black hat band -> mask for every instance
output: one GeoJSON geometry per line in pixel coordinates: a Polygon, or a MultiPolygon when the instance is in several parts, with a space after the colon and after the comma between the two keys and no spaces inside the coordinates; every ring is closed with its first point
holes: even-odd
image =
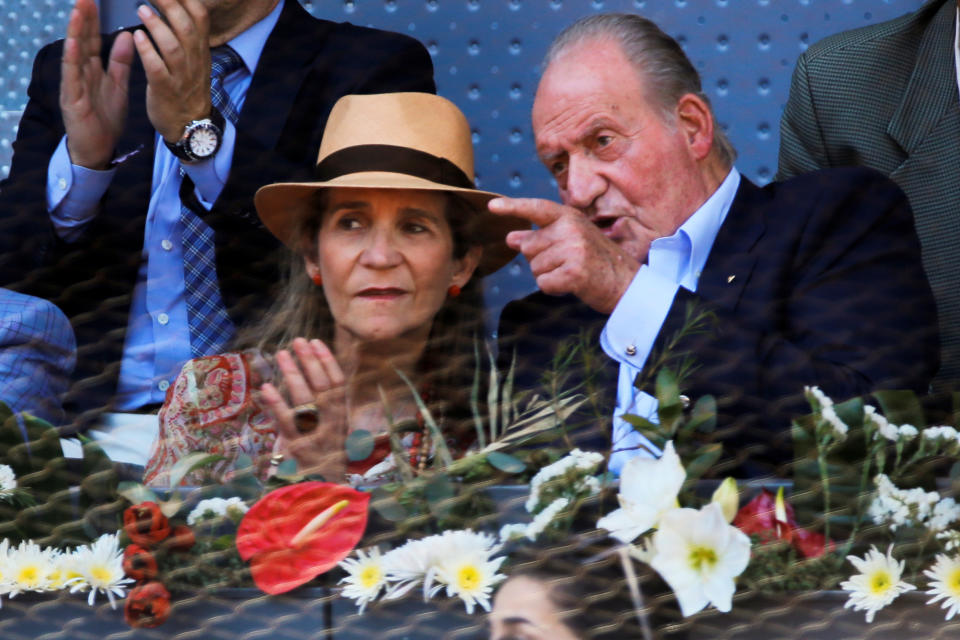
{"type": "Polygon", "coordinates": [[[316,179],[326,182],[345,175],[366,172],[383,172],[398,173],[420,178],[436,183],[458,188],[475,189],[475,185],[464,172],[451,161],[416,149],[391,145],[368,144],[346,147],[331,154],[318,163],[315,170],[316,179]]]}

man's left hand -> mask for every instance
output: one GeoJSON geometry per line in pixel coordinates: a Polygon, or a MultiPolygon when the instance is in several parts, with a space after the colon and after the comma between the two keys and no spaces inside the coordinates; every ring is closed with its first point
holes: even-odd
{"type": "Polygon", "coordinates": [[[191,121],[208,117],[211,111],[210,82],[211,63],[209,45],[209,23],[206,9],[199,0],[154,0],[163,18],[146,5],[141,5],[137,12],[150,36],[140,29],[134,32],[134,41],[142,62],[148,83],[146,101],[148,117],[155,128],[167,142],[174,143],[182,137],[185,128],[191,121]]]}
{"type": "Polygon", "coordinates": [[[527,259],[540,291],[552,295],[573,294],[596,311],[608,314],[612,312],[629,286],[640,266],[637,261],[606,236],[577,209],[542,199],[528,199],[496,198],[487,205],[492,213],[520,217],[540,227],[535,230],[511,231],[506,238],[508,246],[521,252],[527,259]]]}

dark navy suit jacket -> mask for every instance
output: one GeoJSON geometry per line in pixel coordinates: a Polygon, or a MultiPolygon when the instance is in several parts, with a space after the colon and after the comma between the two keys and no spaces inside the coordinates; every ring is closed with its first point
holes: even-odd
{"type": "MultiPolygon", "coordinates": [[[[0,189],[0,283],[56,302],[71,319],[79,345],[76,381],[65,405],[94,417],[115,393],[131,299],[141,259],[153,169],[154,130],[148,119],[143,98],[147,81],[137,56],[131,74],[129,116],[116,154],[136,153],[120,165],[94,219],[79,242],[65,244],[54,234],[45,205],[47,164],[64,133],[58,102],[62,41],[43,47],[35,61],[28,103],[19,127],[10,174],[0,189]]],[[[294,0],[284,0],[282,12],[265,45],[240,115],[230,176],[211,210],[193,207],[215,231],[217,275],[225,305],[237,326],[267,310],[280,277],[278,242],[258,221],[252,198],[258,187],[272,182],[305,180],[311,177],[326,120],[335,101],[344,95],[398,91],[435,91],[431,60],[424,46],[408,36],[313,18],[294,0]]],[[[114,37],[104,41],[105,57],[114,37]]]]}
{"type": "MultiPolygon", "coordinates": [[[[822,171],[759,188],[744,178],[718,235],[694,293],[680,288],[653,348],[661,348],[683,325],[688,306],[714,314],[711,330],[682,339],[676,351],[691,354],[697,367],[680,390],[694,400],[709,393],[718,400],[718,434],[728,456],[750,475],[762,472],[763,464],[790,460],[790,417],[809,412],[802,393],[805,385],[817,385],[838,401],[879,389],[909,389],[925,393],[939,365],[936,309],[920,259],[920,250],[909,205],[899,188],[874,170],[856,168],[822,171]]],[[[516,348],[520,382],[533,387],[558,342],[591,328],[596,339],[607,319],[572,296],[552,297],[539,292],[505,307],[500,324],[501,359],[507,359],[516,348]]],[[[596,360],[602,363],[596,384],[603,416],[595,421],[588,446],[609,446],[610,421],[615,401],[619,365],[604,354],[594,338],[596,360]]]]}

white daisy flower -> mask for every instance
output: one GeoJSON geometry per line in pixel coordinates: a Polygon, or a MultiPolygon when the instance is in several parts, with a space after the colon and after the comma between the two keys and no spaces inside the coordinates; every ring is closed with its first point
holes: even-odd
{"type": "Polygon", "coordinates": [[[10,584],[8,568],[9,540],[5,538],[0,543],[0,606],[2,606],[2,596],[10,592],[11,588],[10,584]]]}
{"type": "Polygon", "coordinates": [[[12,468],[8,465],[0,464],[0,499],[8,498],[14,493],[17,488],[17,483],[16,476],[12,468]]]}
{"type": "MultiPolygon", "coordinates": [[[[119,547],[118,534],[105,534],[101,536],[89,546],[78,548],[76,558],[76,567],[90,591],[88,598],[88,604],[92,606],[98,591],[102,591],[108,598],[111,608],[116,608],[114,594],[122,599],[125,595],[126,585],[135,581],[126,577],[122,566],[123,552],[119,547]]],[[[71,592],[81,590],[84,586],[78,585],[71,588],[71,592]]]]}
{"type": "Polygon", "coordinates": [[[900,580],[904,567],[904,561],[897,562],[892,556],[892,544],[885,555],[872,546],[863,559],[851,555],[847,557],[860,573],[839,584],[843,590],[851,593],[843,608],[852,608],[856,611],[866,611],[866,623],[872,623],[876,612],[887,606],[902,593],[915,589],[915,586],[900,580]]]}
{"type": "Polygon", "coordinates": [[[658,459],[634,457],[627,461],[621,472],[618,499],[621,508],[615,510],[598,521],[596,526],[610,531],[611,536],[625,543],[631,542],[640,535],[657,526],[664,513],[677,507],[677,496],[686,478],[686,472],[670,440],[664,448],[662,456],[658,459]]]}
{"type": "Polygon", "coordinates": [[[60,552],[55,554],[55,564],[54,569],[50,576],[50,587],[54,590],[58,590],[72,587],[70,592],[83,591],[90,587],[86,582],[84,577],[80,571],[77,561],[78,557],[78,549],[70,552],[60,552]]]}
{"type": "Polygon", "coordinates": [[[51,578],[55,571],[56,567],[55,551],[50,548],[42,548],[31,541],[23,541],[15,548],[8,551],[6,571],[6,580],[9,586],[10,598],[22,592],[33,591],[47,591],[51,589],[51,578]]]}
{"type": "Polygon", "coordinates": [[[387,580],[389,584],[384,599],[392,599],[401,597],[422,582],[431,567],[433,558],[431,540],[437,536],[432,536],[421,540],[410,540],[405,544],[390,551],[384,555],[382,561],[387,580]]]}
{"type": "Polygon", "coordinates": [[[346,571],[348,575],[340,580],[340,583],[346,583],[341,592],[343,596],[354,600],[359,608],[359,613],[362,614],[367,604],[375,600],[386,585],[386,575],[383,563],[383,558],[378,547],[374,547],[367,552],[360,550],[356,550],[356,558],[348,558],[339,563],[340,567],[346,571]]]}
{"type": "Polygon", "coordinates": [[[649,563],[671,587],[679,603],[683,616],[690,616],[711,604],[724,613],[732,608],[732,597],[736,589],[735,580],[746,568],[750,557],[750,540],[745,534],[725,521],[721,506],[717,503],[710,503],[698,511],[690,508],[676,508],[662,515],[658,529],[653,536],[654,555],[649,563]]]}
{"type": "Polygon", "coordinates": [[[934,566],[923,572],[930,579],[929,588],[926,593],[934,597],[926,602],[929,604],[933,604],[943,599],[941,608],[948,610],[945,619],[949,621],[960,611],[960,557],[956,556],[952,557],[942,554],[938,554],[934,566]]]}
{"type": "Polygon", "coordinates": [[[443,586],[446,586],[447,595],[459,597],[464,602],[467,613],[471,615],[478,604],[488,612],[490,611],[490,598],[493,587],[505,579],[505,575],[497,573],[506,556],[490,557],[501,548],[494,544],[492,537],[467,530],[450,532],[437,537],[436,543],[435,561],[425,580],[425,593],[428,588],[431,596],[443,586]],[[434,577],[438,583],[437,587],[431,588],[431,583],[434,577]]]}

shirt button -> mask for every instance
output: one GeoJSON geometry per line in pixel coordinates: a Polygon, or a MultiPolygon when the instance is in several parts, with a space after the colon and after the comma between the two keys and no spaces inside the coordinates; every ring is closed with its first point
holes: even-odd
{"type": "Polygon", "coordinates": [[[66,179],[61,177],[58,181],[58,186],[60,190],[66,190],[67,188],[67,183],[66,179]]]}
{"type": "Polygon", "coordinates": [[[184,177],[186,173],[184,169],[181,166],[178,171],[180,177],[182,178],[184,177]]]}
{"type": "Polygon", "coordinates": [[[157,319],[159,323],[159,324],[164,325],[168,324],[169,320],[169,316],[166,313],[162,313],[158,315],[157,319]]]}
{"type": "Polygon", "coordinates": [[[170,384],[167,380],[163,380],[158,383],[157,387],[160,391],[164,392],[169,388],[170,384]]]}
{"type": "Polygon", "coordinates": [[[635,346],[631,344],[626,347],[625,351],[628,356],[635,356],[637,352],[637,350],[635,346]]]}
{"type": "Polygon", "coordinates": [[[161,246],[165,251],[169,251],[171,250],[173,246],[171,241],[167,239],[163,239],[161,242],[161,246]]]}

